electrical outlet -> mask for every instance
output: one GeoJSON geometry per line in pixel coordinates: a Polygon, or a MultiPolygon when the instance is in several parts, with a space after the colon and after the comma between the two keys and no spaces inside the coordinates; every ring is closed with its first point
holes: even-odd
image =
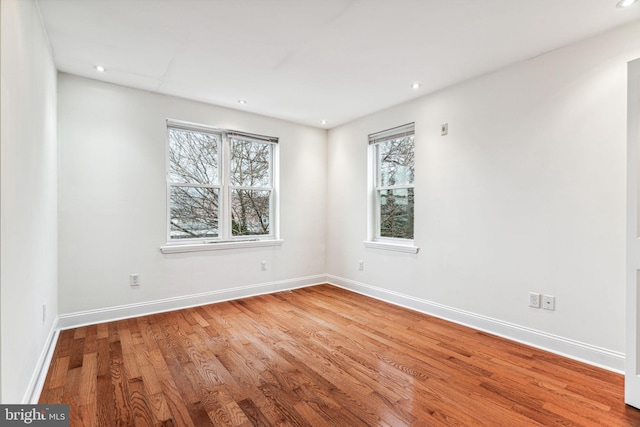
{"type": "Polygon", "coordinates": [[[267,269],[267,261],[261,261],[261,271],[266,271],[267,269]]]}
{"type": "Polygon", "coordinates": [[[529,306],[532,307],[536,308],[540,308],[541,300],[541,293],[529,292],[529,306]]]}
{"type": "Polygon", "coordinates": [[[364,270],[364,262],[363,260],[359,260],[358,263],[358,268],[360,271],[364,270]]]}
{"type": "Polygon", "coordinates": [[[553,296],[547,295],[543,295],[542,300],[542,305],[543,309],[552,311],[555,310],[555,297],[553,296]]]}
{"type": "Polygon", "coordinates": [[[133,273],[131,274],[130,275],[130,286],[139,286],[140,284],[140,274],[138,273],[133,273]]]}

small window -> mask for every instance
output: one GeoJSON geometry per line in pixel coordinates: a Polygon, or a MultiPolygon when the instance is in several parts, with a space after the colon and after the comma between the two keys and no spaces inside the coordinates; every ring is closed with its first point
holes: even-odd
{"type": "Polygon", "coordinates": [[[252,238],[274,238],[275,173],[274,168],[277,143],[277,138],[239,132],[168,120],[167,125],[168,147],[168,165],[167,182],[168,204],[168,242],[219,241],[236,240],[248,236],[252,238]]]}
{"type": "Polygon", "coordinates": [[[415,199],[414,182],[414,138],[415,132],[413,123],[369,135],[369,141],[371,153],[373,177],[372,211],[374,228],[373,233],[373,240],[382,240],[391,239],[399,243],[412,241],[414,237],[414,203],[415,199]]]}

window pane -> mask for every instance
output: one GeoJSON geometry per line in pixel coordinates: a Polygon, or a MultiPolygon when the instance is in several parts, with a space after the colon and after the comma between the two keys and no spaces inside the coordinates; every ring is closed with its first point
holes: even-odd
{"type": "Polygon", "coordinates": [[[219,233],[218,220],[219,198],[219,189],[215,188],[172,186],[170,190],[170,235],[171,239],[178,239],[218,237],[219,233]]]}
{"type": "Polygon", "coordinates": [[[233,236],[251,235],[267,235],[270,231],[270,201],[271,191],[267,190],[237,190],[233,189],[231,193],[232,225],[232,232],[233,236]]]}
{"type": "Polygon", "coordinates": [[[218,156],[220,139],[219,135],[173,128],[169,128],[169,178],[170,182],[181,183],[204,184],[219,184],[219,177],[218,156]]]}
{"type": "Polygon", "coordinates": [[[413,239],[414,213],[414,188],[408,188],[406,189],[397,189],[379,190],[380,216],[379,220],[381,237],[388,237],[409,239],[413,239]]]}
{"type": "Polygon", "coordinates": [[[408,136],[387,141],[377,144],[377,156],[379,176],[379,186],[385,186],[413,184],[414,180],[414,136],[408,136]]]}
{"type": "Polygon", "coordinates": [[[263,143],[254,141],[231,138],[230,143],[231,152],[230,181],[231,185],[238,186],[270,187],[271,183],[270,174],[270,163],[272,145],[268,143],[263,143]]]}

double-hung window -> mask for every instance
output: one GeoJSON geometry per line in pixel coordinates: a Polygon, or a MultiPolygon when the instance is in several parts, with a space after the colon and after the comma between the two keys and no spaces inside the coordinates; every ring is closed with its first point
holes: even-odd
{"type": "Polygon", "coordinates": [[[369,135],[370,154],[372,177],[372,191],[371,210],[372,221],[371,240],[375,242],[385,242],[397,245],[412,246],[414,237],[414,202],[415,198],[414,185],[414,146],[415,128],[414,123],[401,126],[369,135]]]}
{"type": "Polygon", "coordinates": [[[275,238],[276,171],[275,170],[278,138],[264,136],[188,123],[167,120],[168,158],[167,187],[168,210],[167,239],[169,243],[213,243],[275,238]]]}

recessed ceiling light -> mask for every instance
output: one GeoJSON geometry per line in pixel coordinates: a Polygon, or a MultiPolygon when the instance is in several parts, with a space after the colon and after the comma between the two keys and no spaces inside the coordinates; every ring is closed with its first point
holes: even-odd
{"type": "Polygon", "coordinates": [[[618,2],[616,6],[619,8],[625,8],[630,6],[634,4],[638,0],[622,0],[618,2]]]}
{"type": "Polygon", "coordinates": [[[326,124],[329,122],[326,120],[321,120],[321,124],[325,125],[326,124]]]}
{"type": "Polygon", "coordinates": [[[101,72],[105,72],[106,70],[106,68],[104,66],[100,65],[95,65],[94,67],[96,71],[101,72]]]}
{"type": "Polygon", "coordinates": [[[241,99],[237,101],[239,104],[243,105],[247,104],[247,101],[243,99],[241,99]]]}
{"type": "Polygon", "coordinates": [[[422,83],[420,82],[415,82],[411,84],[411,88],[415,90],[419,89],[422,85],[422,83]]]}

